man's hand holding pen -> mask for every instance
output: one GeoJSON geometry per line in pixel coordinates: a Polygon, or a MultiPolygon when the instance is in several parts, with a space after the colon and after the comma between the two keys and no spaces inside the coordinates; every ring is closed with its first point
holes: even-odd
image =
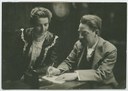
{"type": "Polygon", "coordinates": [[[47,72],[47,76],[50,76],[48,77],[58,75],[62,72],[60,70],[52,66],[49,66],[47,72]]]}
{"type": "Polygon", "coordinates": [[[65,73],[65,71],[62,72],[58,69],[52,66],[50,66],[47,71],[48,74],[46,75],[49,77],[56,76],[54,75],[59,75],[57,79],[55,80],[59,80],[70,81],[77,79],[78,76],[77,75],[75,72],[71,73],[65,73]]]}

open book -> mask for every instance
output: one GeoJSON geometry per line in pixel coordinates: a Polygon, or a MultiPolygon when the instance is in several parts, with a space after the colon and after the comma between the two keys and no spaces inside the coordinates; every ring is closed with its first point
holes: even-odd
{"type": "Polygon", "coordinates": [[[59,81],[55,79],[59,77],[57,76],[50,76],[52,77],[46,76],[41,77],[46,80],[51,81],[51,82],[61,84],[65,82],[64,80],[59,80],[59,81]]]}

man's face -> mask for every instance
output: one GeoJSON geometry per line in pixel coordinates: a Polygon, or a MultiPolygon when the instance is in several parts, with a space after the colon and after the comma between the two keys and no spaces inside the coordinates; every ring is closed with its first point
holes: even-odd
{"type": "Polygon", "coordinates": [[[88,43],[94,40],[95,38],[96,33],[91,30],[88,25],[80,23],[78,31],[79,31],[79,39],[82,43],[83,44],[88,43]]]}
{"type": "Polygon", "coordinates": [[[49,26],[49,22],[48,18],[38,18],[36,23],[34,27],[35,29],[34,28],[34,33],[38,34],[42,34],[43,32],[47,31],[49,26]]]}

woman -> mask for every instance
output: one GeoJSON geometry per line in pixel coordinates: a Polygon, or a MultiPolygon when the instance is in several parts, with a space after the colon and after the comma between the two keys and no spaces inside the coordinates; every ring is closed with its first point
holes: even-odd
{"type": "Polygon", "coordinates": [[[25,65],[22,67],[25,73],[32,72],[36,72],[38,74],[46,74],[47,67],[53,64],[54,64],[55,67],[57,64],[57,44],[58,36],[57,36],[53,34],[48,31],[49,25],[50,22],[52,17],[52,13],[47,9],[42,7],[34,7],[36,8],[32,9],[30,17],[30,21],[33,27],[25,29],[21,29],[21,40],[24,42],[23,53],[24,62],[21,62],[25,65]]]}

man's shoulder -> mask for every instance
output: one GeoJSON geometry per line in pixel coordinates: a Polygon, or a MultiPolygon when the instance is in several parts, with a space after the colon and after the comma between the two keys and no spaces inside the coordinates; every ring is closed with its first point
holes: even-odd
{"type": "Polygon", "coordinates": [[[78,48],[79,49],[83,48],[83,46],[81,42],[80,41],[79,39],[77,42],[76,40],[76,44],[75,42],[74,47],[78,48]]]}
{"type": "Polygon", "coordinates": [[[100,37],[99,43],[100,41],[100,45],[104,50],[105,51],[110,51],[117,50],[116,46],[108,41],[100,37]]]}
{"type": "Polygon", "coordinates": [[[80,41],[81,40],[77,40],[75,44],[75,45],[80,46],[82,45],[80,41]]]}

